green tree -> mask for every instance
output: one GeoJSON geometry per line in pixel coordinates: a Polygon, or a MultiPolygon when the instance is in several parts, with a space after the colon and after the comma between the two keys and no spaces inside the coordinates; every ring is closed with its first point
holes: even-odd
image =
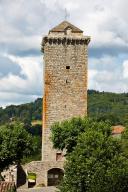
{"type": "Polygon", "coordinates": [[[111,126],[109,122],[97,122],[90,118],[86,118],[87,117],[83,118],[72,118],[72,119],[61,122],[58,122],[53,125],[51,131],[52,131],[52,135],[51,137],[53,144],[54,148],[58,148],[58,149],[62,150],[66,148],[67,152],[68,153],[72,152],[77,143],[77,141],[79,137],[81,134],[89,129],[94,129],[103,133],[103,134],[108,136],[111,135],[111,126]]]}
{"type": "Polygon", "coordinates": [[[59,187],[61,192],[105,192],[124,192],[128,191],[128,183],[127,185],[128,177],[128,161],[124,154],[122,150],[122,144],[121,140],[112,137],[111,132],[111,126],[109,123],[101,122],[94,122],[93,120],[85,118],[81,119],[80,118],[76,118],[62,123],[56,123],[53,127],[52,135],[52,139],[54,143],[54,147],[61,149],[66,148],[67,150],[67,160],[65,166],[65,175],[61,184],[59,187]],[[77,129],[77,128],[81,128],[77,132],[75,136],[74,135],[77,129]],[[65,133],[67,129],[68,133],[65,133]],[[60,138],[60,143],[58,142],[60,138]]]}
{"type": "Polygon", "coordinates": [[[24,155],[25,156],[30,155],[33,151],[33,140],[31,135],[23,128],[23,124],[21,123],[15,123],[4,126],[1,126],[0,129],[0,171],[1,171],[6,167],[7,167],[11,164],[18,162],[20,162],[24,155]]]}
{"type": "Polygon", "coordinates": [[[128,124],[125,128],[125,129],[121,136],[122,148],[124,153],[127,158],[128,158],[128,124]]]}

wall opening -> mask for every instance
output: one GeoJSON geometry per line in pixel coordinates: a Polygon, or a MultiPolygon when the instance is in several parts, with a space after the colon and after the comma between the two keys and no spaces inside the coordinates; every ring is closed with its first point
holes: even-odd
{"type": "Polygon", "coordinates": [[[62,153],[58,152],[57,154],[56,152],[56,161],[58,161],[62,159],[62,153]]]}
{"type": "Polygon", "coordinates": [[[64,173],[62,169],[56,168],[52,168],[54,169],[50,169],[48,172],[48,186],[57,186],[60,182],[64,175],[64,173]]]}
{"type": "Polygon", "coordinates": [[[66,69],[70,69],[70,66],[66,66],[66,69]]]}

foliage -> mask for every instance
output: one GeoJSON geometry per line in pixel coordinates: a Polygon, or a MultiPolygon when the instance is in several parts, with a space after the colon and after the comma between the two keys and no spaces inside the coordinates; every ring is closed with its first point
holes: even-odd
{"type": "Polygon", "coordinates": [[[13,120],[17,121],[21,121],[28,125],[29,123],[30,125],[31,121],[36,120],[41,120],[42,116],[42,100],[43,99],[39,98],[33,102],[19,105],[15,106],[17,105],[11,105],[6,107],[5,109],[1,108],[0,109],[0,124],[5,124],[5,122],[9,122],[13,120]]]}
{"type": "Polygon", "coordinates": [[[33,152],[32,150],[31,154],[24,155],[21,161],[22,164],[28,163],[32,161],[37,161],[41,160],[41,153],[42,139],[40,136],[32,136],[33,140],[33,152]]]}
{"type": "Polygon", "coordinates": [[[25,128],[27,132],[31,134],[33,138],[33,153],[32,151],[31,155],[24,155],[23,159],[22,160],[22,164],[28,163],[32,161],[37,161],[41,160],[41,154],[42,138],[42,126],[40,122],[41,121],[37,121],[35,122],[34,120],[34,124],[32,121],[32,125],[24,125],[24,129],[25,128]]]}
{"type": "Polygon", "coordinates": [[[30,172],[28,172],[27,180],[28,179],[36,180],[36,173],[30,172]]]}
{"type": "Polygon", "coordinates": [[[112,124],[115,125],[119,124],[126,125],[128,124],[128,93],[118,93],[101,92],[93,90],[89,90],[88,93],[88,113],[89,117],[92,117],[99,121],[103,120],[107,120],[111,121],[112,124]]]}
{"type": "Polygon", "coordinates": [[[24,125],[24,126],[28,132],[32,134],[34,136],[42,136],[42,125],[40,124],[33,124],[31,125],[27,125],[29,126],[24,125]]]}
{"type": "MultiPolygon", "coordinates": [[[[93,90],[88,90],[88,113],[89,117],[92,117],[99,121],[104,120],[110,120],[113,125],[122,124],[124,125],[128,124],[128,93],[121,93],[119,94],[115,93],[101,92],[93,90]]],[[[19,120],[25,123],[28,128],[29,126],[33,120],[41,120],[42,118],[42,98],[39,98],[33,102],[25,104],[17,105],[18,106],[12,105],[8,106],[4,109],[0,107],[0,124],[4,124],[6,122],[10,122],[12,119],[16,121],[19,120]]]]}
{"type": "MultiPolygon", "coordinates": [[[[32,153],[34,154],[28,155],[24,155],[22,162],[23,163],[29,162],[33,160],[40,160],[41,158],[41,147],[42,125],[41,126],[42,119],[42,98],[39,98],[33,102],[25,104],[17,105],[18,106],[13,105],[7,106],[4,110],[1,106],[0,111],[0,125],[8,124],[8,123],[12,122],[17,123],[15,122],[20,121],[25,125],[23,125],[27,132],[31,134],[32,134],[35,145],[34,144],[35,152],[32,153]]],[[[124,93],[118,94],[114,93],[100,92],[92,90],[88,90],[88,115],[96,121],[104,121],[109,120],[111,125],[115,125],[119,124],[128,125],[128,93],[124,93]]],[[[94,121],[92,120],[88,120],[82,123],[80,119],[78,120],[73,120],[74,122],[74,126],[73,124],[74,127],[77,122],[74,121],[79,121],[78,130],[77,127],[73,130],[71,135],[70,129],[72,129],[72,125],[69,126],[69,122],[65,123],[65,133],[63,130],[63,135],[60,136],[59,131],[55,133],[58,134],[58,142],[56,138],[56,146],[57,144],[60,149],[63,149],[67,144],[68,151],[72,151],[71,145],[74,147],[76,144],[77,136],[78,138],[79,133],[84,131],[84,124],[90,124],[90,121],[94,121]],[[65,143],[59,143],[59,139],[63,141],[63,139],[65,143]],[[71,137],[76,138],[76,140],[72,139],[73,138],[71,137]]],[[[6,126],[2,126],[3,129],[6,126]]]]}
{"type": "Polygon", "coordinates": [[[126,127],[124,132],[123,132],[121,136],[122,148],[126,157],[128,158],[128,127],[126,127]]]}
{"type": "Polygon", "coordinates": [[[34,145],[32,136],[25,130],[22,123],[18,123],[14,124],[10,124],[6,125],[0,127],[0,171],[12,164],[16,162],[20,162],[23,157],[26,156],[30,155],[34,150],[34,145]]]}
{"type": "Polygon", "coordinates": [[[111,135],[111,127],[109,121],[108,123],[104,122],[97,122],[92,119],[88,118],[88,120],[85,116],[85,118],[72,118],[71,120],[67,120],[60,123],[58,122],[53,125],[51,129],[52,133],[51,139],[52,139],[53,144],[54,148],[59,148],[57,149],[63,150],[64,148],[68,151],[66,152],[72,152],[77,143],[77,142],[79,135],[91,128],[95,129],[96,131],[100,131],[104,133],[104,135],[111,135]]]}
{"type": "Polygon", "coordinates": [[[52,139],[55,147],[60,149],[67,148],[67,160],[65,166],[65,175],[61,184],[59,188],[61,192],[104,192],[123,192],[128,191],[128,186],[127,182],[128,178],[128,160],[126,157],[122,147],[122,141],[118,139],[112,137],[111,132],[111,124],[107,122],[94,122],[94,120],[85,118],[82,119],[78,118],[74,118],[71,120],[60,123],[56,123],[53,127],[52,132],[52,139]],[[78,130],[75,136],[76,129],[78,130]],[[58,138],[59,134],[61,136],[58,138]]]}

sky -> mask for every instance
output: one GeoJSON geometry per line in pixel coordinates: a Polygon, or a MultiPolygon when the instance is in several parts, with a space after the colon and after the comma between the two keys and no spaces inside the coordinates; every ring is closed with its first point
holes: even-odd
{"type": "Polygon", "coordinates": [[[12,104],[19,104],[34,101],[37,97],[42,97],[43,93],[43,56],[40,50],[41,46],[42,37],[47,34],[50,29],[57,25],[65,19],[65,8],[70,16],[67,20],[84,31],[85,35],[91,36],[91,41],[89,45],[88,77],[88,89],[93,89],[101,91],[116,92],[118,93],[123,92],[128,92],[128,15],[127,11],[128,5],[128,0],[0,0],[0,106],[6,106],[12,104]]]}

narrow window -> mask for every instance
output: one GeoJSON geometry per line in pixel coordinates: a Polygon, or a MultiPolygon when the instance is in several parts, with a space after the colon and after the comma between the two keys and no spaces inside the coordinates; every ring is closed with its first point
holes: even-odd
{"type": "Polygon", "coordinates": [[[62,156],[62,153],[56,153],[56,161],[61,160],[62,156]]]}
{"type": "Polygon", "coordinates": [[[66,66],[66,69],[70,69],[70,66],[66,66]]]}

